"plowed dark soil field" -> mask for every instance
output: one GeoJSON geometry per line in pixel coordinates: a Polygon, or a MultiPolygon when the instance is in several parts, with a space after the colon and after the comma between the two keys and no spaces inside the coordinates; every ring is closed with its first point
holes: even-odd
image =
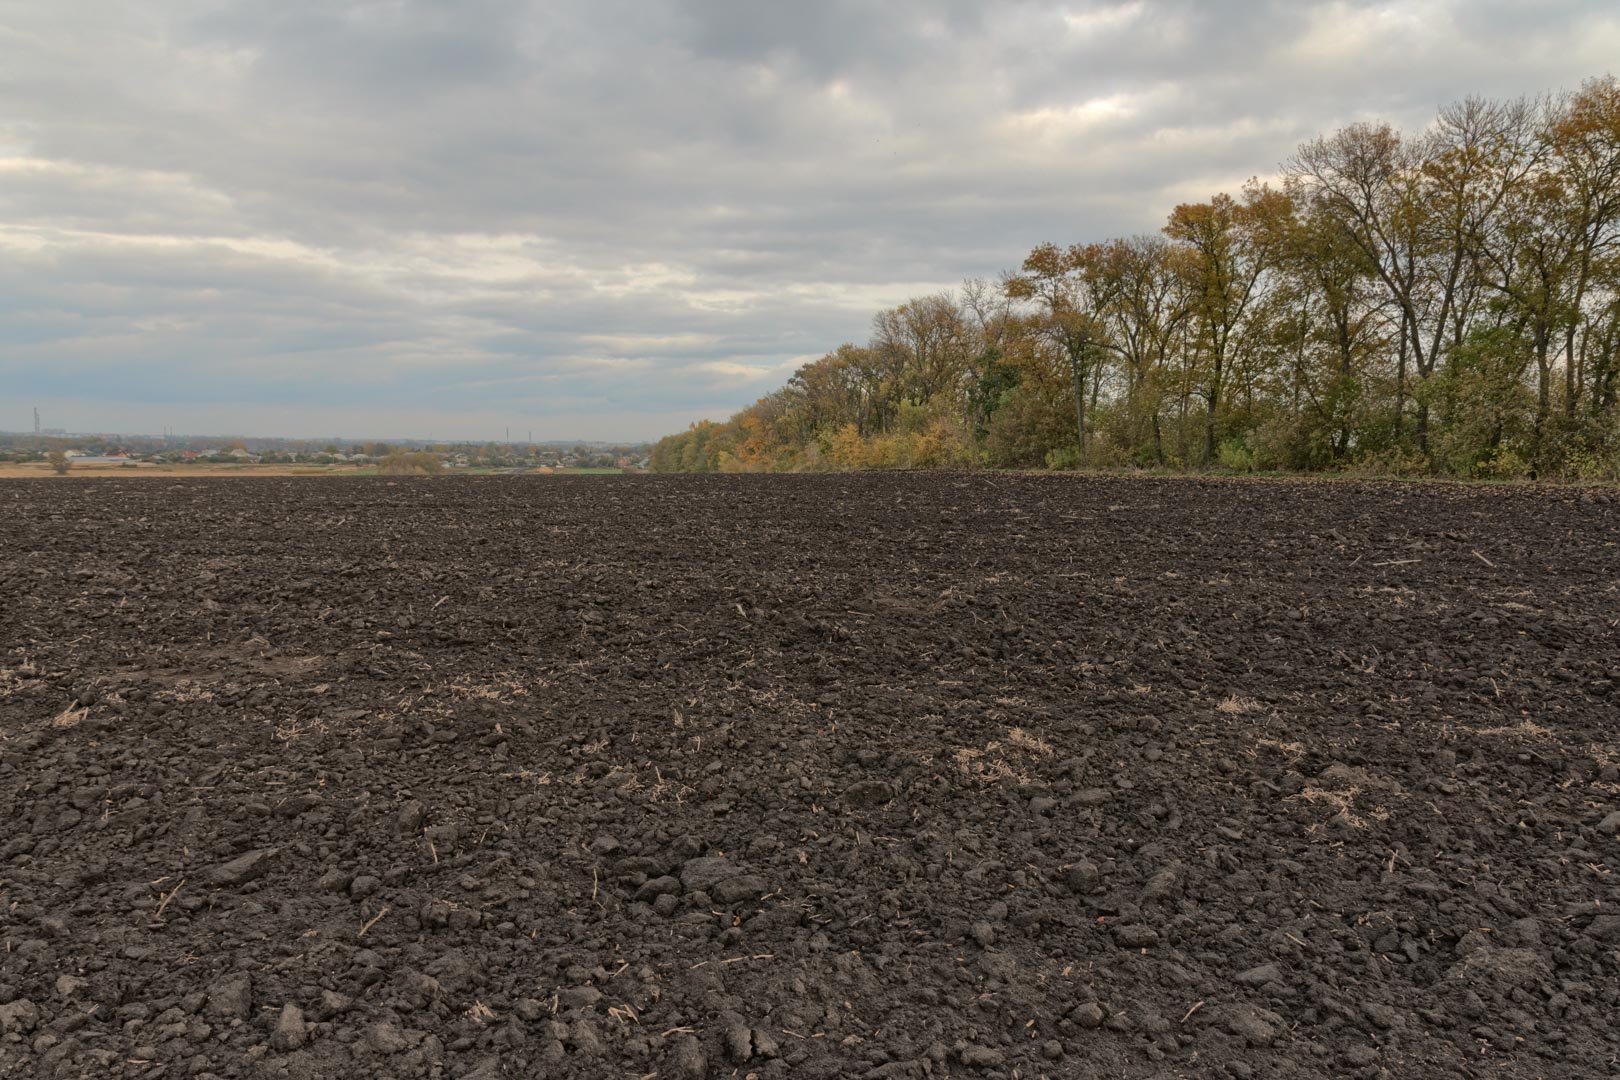
{"type": "Polygon", "coordinates": [[[1614,1077],[1620,1003],[1620,497],[1579,491],[1275,482],[873,475],[857,477],[0,481],[0,1075],[22,1077],[870,1077],[1614,1077]]]}

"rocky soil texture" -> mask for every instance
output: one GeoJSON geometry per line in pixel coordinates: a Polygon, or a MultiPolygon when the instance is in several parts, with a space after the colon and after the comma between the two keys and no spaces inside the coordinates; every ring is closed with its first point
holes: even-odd
{"type": "Polygon", "coordinates": [[[1604,493],[1329,483],[872,475],[791,477],[0,481],[0,1075],[22,1077],[877,1078],[998,1077],[1596,1077],[1616,1075],[1620,1005],[1620,498],[1604,493]]]}

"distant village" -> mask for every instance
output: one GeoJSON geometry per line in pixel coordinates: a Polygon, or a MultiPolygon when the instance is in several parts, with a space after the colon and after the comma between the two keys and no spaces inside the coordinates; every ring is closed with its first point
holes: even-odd
{"type": "Polygon", "coordinates": [[[73,433],[43,429],[33,433],[0,433],[0,462],[46,462],[54,452],[71,464],[102,467],[200,464],[253,464],[374,467],[397,454],[430,455],[446,470],[486,471],[633,471],[647,469],[650,450],[647,444],[460,442],[324,440],[301,440],[270,438],[192,437],[73,433]]]}

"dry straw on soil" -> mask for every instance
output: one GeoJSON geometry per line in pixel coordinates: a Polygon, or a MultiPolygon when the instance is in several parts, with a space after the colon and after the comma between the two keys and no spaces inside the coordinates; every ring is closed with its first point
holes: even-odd
{"type": "Polygon", "coordinates": [[[52,718],[50,722],[52,727],[61,728],[71,728],[80,723],[89,713],[88,707],[77,707],[70,705],[52,718]]]}
{"type": "Polygon", "coordinates": [[[1053,755],[1053,749],[1044,739],[1020,727],[1009,728],[1005,741],[990,741],[983,748],[961,747],[954,752],[953,757],[959,772],[980,783],[991,784],[1008,778],[1021,786],[1032,782],[1029,766],[1031,759],[1053,755]]]}

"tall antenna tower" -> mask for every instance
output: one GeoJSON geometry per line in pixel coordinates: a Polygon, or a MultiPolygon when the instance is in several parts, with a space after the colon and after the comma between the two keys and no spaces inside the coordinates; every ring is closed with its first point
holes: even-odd
{"type": "Polygon", "coordinates": [[[36,405],[33,409],[34,433],[37,437],[41,431],[41,424],[39,411],[36,405]]]}

